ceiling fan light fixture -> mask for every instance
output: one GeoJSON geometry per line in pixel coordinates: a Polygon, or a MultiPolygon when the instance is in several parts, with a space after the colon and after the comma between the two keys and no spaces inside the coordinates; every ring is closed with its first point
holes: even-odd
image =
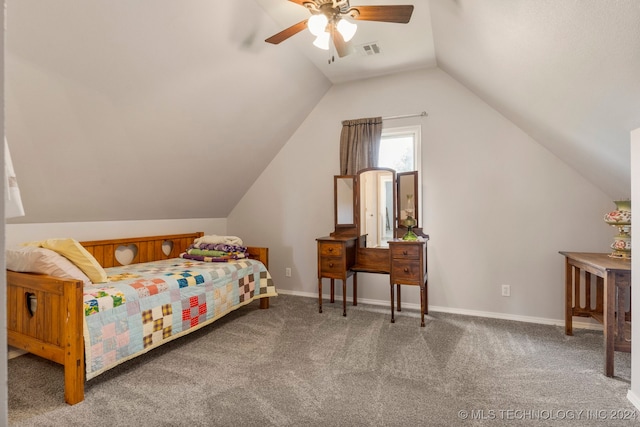
{"type": "Polygon", "coordinates": [[[313,45],[321,49],[325,50],[329,50],[330,35],[328,32],[324,32],[317,36],[317,37],[313,43],[313,45]]]}
{"type": "Polygon", "coordinates": [[[350,0],[288,0],[306,8],[311,13],[310,17],[295,24],[266,39],[265,43],[278,44],[307,28],[316,37],[313,44],[320,49],[329,50],[333,45],[339,57],[347,56],[352,50],[348,44],[353,39],[358,27],[354,21],[370,21],[408,24],[414,9],[414,5],[379,5],[350,7],[350,0]]]}
{"type": "Polygon", "coordinates": [[[328,18],[324,14],[320,13],[311,16],[308,20],[307,25],[310,32],[314,35],[318,37],[325,32],[328,22],[328,18]]]}
{"type": "Polygon", "coordinates": [[[357,24],[350,22],[343,18],[339,20],[336,27],[342,36],[345,42],[349,42],[355,34],[357,29],[357,24]]]}

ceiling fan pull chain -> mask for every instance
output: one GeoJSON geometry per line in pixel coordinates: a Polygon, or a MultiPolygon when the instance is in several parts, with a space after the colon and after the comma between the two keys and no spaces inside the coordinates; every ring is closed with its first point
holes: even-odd
{"type": "Polygon", "coordinates": [[[333,41],[333,33],[330,45],[330,57],[328,61],[329,66],[330,65],[334,62],[335,62],[335,49],[336,51],[335,45],[333,41]]]}

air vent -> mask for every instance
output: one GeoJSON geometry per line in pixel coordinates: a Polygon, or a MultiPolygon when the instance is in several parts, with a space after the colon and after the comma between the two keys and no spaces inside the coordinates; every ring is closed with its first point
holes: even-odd
{"type": "Polygon", "coordinates": [[[369,56],[376,55],[381,53],[381,49],[378,43],[379,42],[370,42],[372,43],[367,43],[359,46],[358,51],[363,55],[369,56]]]}

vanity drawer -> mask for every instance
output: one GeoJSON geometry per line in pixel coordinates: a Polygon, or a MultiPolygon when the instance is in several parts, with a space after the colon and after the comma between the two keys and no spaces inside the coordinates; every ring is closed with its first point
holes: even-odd
{"type": "Polygon", "coordinates": [[[335,256],[340,257],[343,253],[343,244],[341,243],[323,242],[319,244],[319,248],[320,256],[324,257],[329,256],[335,256]]]}
{"type": "Polygon", "coordinates": [[[414,284],[420,285],[422,280],[422,274],[419,260],[399,259],[394,259],[391,269],[391,277],[393,283],[402,282],[406,284],[414,284]]]}
{"type": "Polygon", "coordinates": [[[324,256],[320,258],[320,274],[324,277],[342,278],[344,274],[345,270],[343,259],[339,257],[328,257],[324,256]]]}
{"type": "Polygon", "coordinates": [[[420,259],[420,253],[423,247],[422,245],[410,244],[394,244],[390,246],[391,258],[396,259],[420,259]]]}

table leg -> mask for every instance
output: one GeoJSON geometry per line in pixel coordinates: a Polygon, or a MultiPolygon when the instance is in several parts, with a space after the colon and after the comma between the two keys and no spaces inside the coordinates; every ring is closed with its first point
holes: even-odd
{"type": "Polygon", "coordinates": [[[397,286],[397,311],[400,312],[401,310],[401,285],[399,284],[395,285],[397,286]]]}
{"type": "Polygon", "coordinates": [[[394,296],[394,284],[392,284],[390,285],[390,289],[391,297],[390,295],[391,301],[391,323],[395,323],[394,314],[394,303],[395,305],[394,296]]]}
{"type": "Polygon", "coordinates": [[[322,313],[322,279],[321,276],[318,280],[318,299],[319,309],[319,313],[322,313]]]}
{"type": "Polygon", "coordinates": [[[425,280],[424,283],[424,310],[425,314],[428,314],[428,280],[425,280]]]}
{"type": "Polygon", "coordinates": [[[425,288],[424,284],[420,286],[420,292],[421,312],[421,327],[425,327],[424,315],[425,313],[425,302],[424,300],[425,288]]]}
{"type": "Polygon", "coordinates": [[[346,317],[346,301],[347,297],[346,293],[347,285],[347,279],[346,277],[342,279],[343,289],[342,291],[343,295],[343,316],[346,317]]]}
{"type": "Polygon", "coordinates": [[[330,303],[334,303],[335,301],[335,281],[332,277],[332,279],[330,279],[330,303]]]}
{"type": "Polygon", "coordinates": [[[353,306],[357,306],[357,272],[354,272],[353,277],[353,306]]]}
{"type": "Polygon", "coordinates": [[[572,274],[573,268],[569,261],[568,257],[565,260],[565,335],[573,335],[572,328],[573,305],[572,284],[572,274]]]}
{"type": "Polygon", "coordinates": [[[604,311],[603,315],[604,321],[604,326],[603,330],[605,345],[605,375],[608,377],[614,377],[614,341],[615,335],[614,330],[615,326],[616,292],[615,273],[613,272],[607,271],[604,281],[604,311]]]}

